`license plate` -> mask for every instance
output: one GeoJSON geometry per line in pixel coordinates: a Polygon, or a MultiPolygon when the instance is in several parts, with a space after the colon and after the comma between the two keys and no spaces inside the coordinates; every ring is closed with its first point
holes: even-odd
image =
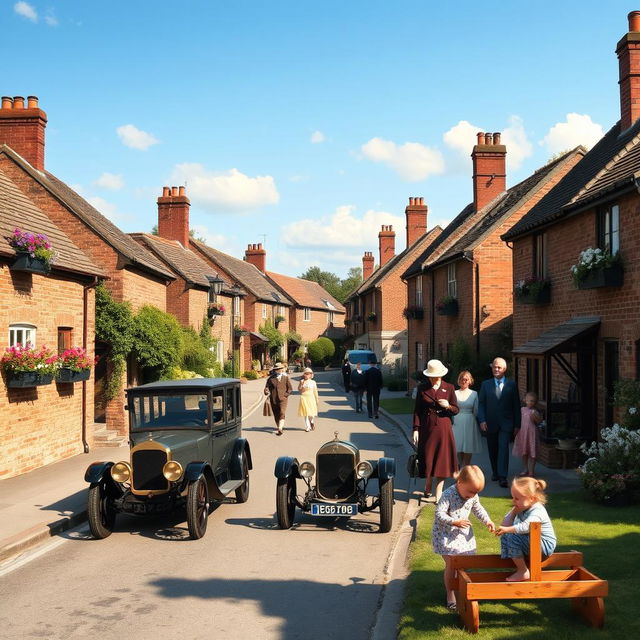
{"type": "Polygon", "coordinates": [[[318,516],[354,516],[358,514],[358,505],[349,503],[337,504],[311,503],[311,514],[318,516]]]}

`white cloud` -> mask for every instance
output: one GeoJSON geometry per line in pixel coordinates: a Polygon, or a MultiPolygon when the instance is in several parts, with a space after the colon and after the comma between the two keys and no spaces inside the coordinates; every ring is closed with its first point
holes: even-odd
{"type": "Polygon", "coordinates": [[[191,201],[212,212],[227,211],[248,211],[262,206],[275,204],[279,202],[279,194],[272,176],[262,176],[250,177],[233,168],[228,171],[220,172],[209,171],[202,165],[198,163],[183,163],[175,166],[171,178],[172,184],[182,184],[186,182],[188,195],[191,201]]]}
{"type": "Polygon", "coordinates": [[[146,150],[151,146],[160,142],[151,134],[141,130],[131,124],[128,124],[118,127],[116,131],[123,144],[128,147],[140,150],[146,150]]]}
{"type": "Polygon", "coordinates": [[[579,145],[583,145],[588,148],[592,146],[603,136],[604,132],[602,126],[594,122],[588,114],[568,113],[564,122],[559,122],[550,128],[547,134],[540,143],[547,148],[550,153],[557,153],[574,148],[579,145]]]}
{"type": "Polygon", "coordinates": [[[314,131],[311,136],[310,141],[312,144],[316,144],[325,142],[326,138],[323,132],[319,131],[314,131]]]}
{"type": "Polygon", "coordinates": [[[404,229],[405,219],[388,212],[369,210],[359,219],[353,215],[355,207],[351,205],[344,205],[338,207],[333,214],[316,219],[305,219],[293,222],[283,226],[281,232],[281,242],[290,247],[373,247],[378,245],[378,234],[381,225],[394,225],[396,232],[404,229]]]}
{"type": "Polygon", "coordinates": [[[409,142],[399,145],[394,142],[377,137],[375,137],[362,146],[361,150],[365,157],[372,161],[382,163],[394,169],[403,180],[411,182],[421,181],[433,174],[441,174],[444,170],[444,160],[439,150],[414,142],[409,142]]]}
{"type": "MultiPolygon", "coordinates": [[[[507,148],[507,165],[510,170],[517,170],[525,159],[532,154],[533,147],[527,136],[522,119],[514,115],[509,118],[509,125],[502,130],[502,142],[507,148]]],[[[466,162],[461,167],[468,168],[468,162],[473,148],[477,141],[477,132],[486,132],[485,128],[475,125],[465,120],[461,120],[443,135],[443,140],[448,147],[458,153],[459,159],[463,158],[466,162]]]]}
{"type": "Polygon", "coordinates": [[[208,246],[218,249],[226,253],[230,253],[230,249],[231,244],[229,239],[225,235],[212,232],[204,225],[196,224],[191,226],[191,230],[195,232],[196,237],[203,239],[208,246]]]}
{"type": "Polygon", "coordinates": [[[33,6],[28,3],[23,1],[20,1],[14,4],[14,12],[29,20],[33,22],[38,22],[38,15],[36,11],[33,6]]]}
{"type": "Polygon", "coordinates": [[[113,174],[108,172],[104,172],[94,183],[94,185],[103,188],[111,190],[118,190],[122,189],[124,185],[124,181],[122,175],[118,174],[113,174]]]}
{"type": "Polygon", "coordinates": [[[58,20],[55,16],[51,10],[44,18],[45,22],[48,26],[55,27],[59,24],[58,20]]]}

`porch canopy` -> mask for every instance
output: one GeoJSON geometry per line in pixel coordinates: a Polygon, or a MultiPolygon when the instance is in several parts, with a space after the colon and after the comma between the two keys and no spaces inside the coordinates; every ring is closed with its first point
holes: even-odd
{"type": "Polygon", "coordinates": [[[542,333],[537,337],[513,349],[516,379],[521,372],[518,359],[526,359],[526,378],[524,386],[518,382],[519,391],[536,391],[546,409],[546,427],[545,434],[547,438],[556,438],[563,434],[572,433],[576,437],[589,438],[594,435],[597,410],[596,369],[597,337],[601,319],[597,317],[575,317],[542,333]]]}
{"type": "Polygon", "coordinates": [[[257,342],[255,341],[265,342],[265,343],[269,341],[269,339],[262,334],[256,331],[250,331],[249,333],[251,342],[257,342]]]}

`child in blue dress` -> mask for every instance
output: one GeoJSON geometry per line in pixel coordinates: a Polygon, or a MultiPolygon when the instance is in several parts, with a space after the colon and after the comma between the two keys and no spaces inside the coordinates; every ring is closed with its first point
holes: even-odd
{"type": "Polygon", "coordinates": [[[477,465],[468,465],[463,467],[455,477],[457,482],[445,490],[437,504],[432,533],[432,543],[434,552],[442,556],[445,563],[444,578],[447,607],[454,611],[456,607],[455,593],[450,587],[455,571],[452,566],[451,557],[455,555],[475,555],[476,543],[469,517],[471,512],[491,531],[495,531],[495,525],[480,502],[477,494],[484,489],[485,481],[483,473],[477,465]]]}
{"type": "Polygon", "coordinates": [[[530,580],[530,574],[524,556],[529,554],[530,548],[530,523],[534,521],[541,521],[541,551],[544,557],[551,555],[555,549],[557,541],[551,521],[545,507],[546,497],[544,490],[547,486],[546,481],[529,477],[516,477],[512,483],[511,491],[513,507],[506,515],[501,526],[496,529],[496,535],[500,536],[502,558],[509,558],[515,563],[516,571],[505,579],[510,582],[530,580]]]}

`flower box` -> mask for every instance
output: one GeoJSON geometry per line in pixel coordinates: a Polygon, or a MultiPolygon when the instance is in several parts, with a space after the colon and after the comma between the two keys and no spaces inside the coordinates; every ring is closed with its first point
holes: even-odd
{"type": "Polygon", "coordinates": [[[457,299],[452,299],[439,303],[436,308],[438,315],[447,316],[454,316],[458,314],[459,307],[457,299]]]}
{"type": "Polygon", "coordinates": [[[52,384],[53,378],[53,374],[40,374],[34,371],[25,371],[21,372],[13,372],[7,373],[7,387],[12,388],[27,388],[52,384]]]}
{"type": "Polygon", "coordinates": [[[224,309],[222,309],[218,307],[209,307],[207,310],[207,316],[208,318],[212,318],[216,316],[220,316],[224,315],[224,309]]]}
{"type": "Polygon", "coordinates": [[[79,371],[75,371],[69,368],[64,367],[58,370],[56,377],[56,381],[60,383],[72,383],[84,381],[89,379],[91,371],[90,369],[83,369],[79,371]]]}
{"type": "Polygon", "coordinates": [[[515,297],[516,301],[522,304],[536,305],[549,303],[551,299],[550,293],[551,289],[550,284],[547,280],[530,279],[517,282],[515,289],[515,297]]]}
{"type": "Polygon", "coordinates": [[[11,272],[12,271],[35,273],[46,275],[50,272],[50,267],[46,262],[36,257],[32,257],[29,253],[19,252],[14,262],[10,267],[11,272]]]}
{"type": "Polygon", "coordinates": [[[367,320],[370,322],[375,323],[377,320],[377,314],[374,312],[370,312],[367,316],[367,320]]]}
{"type": "Polygon", "coordinates": [[[404,317],[407,319],[411,319],[422,320],[424,317],[424,308],[415,306],[413,307],[407,307],[403,312],[404,317]]]}
{"type": "Polygon", "coordinates": [[[623,267],[619,264],[615,264],[608,267],[590,270],[582,279],[577,282],[577,288],[583,290],[588,289],[608,287],[618,287],[623,285],[624,277],[623,267]]]}

